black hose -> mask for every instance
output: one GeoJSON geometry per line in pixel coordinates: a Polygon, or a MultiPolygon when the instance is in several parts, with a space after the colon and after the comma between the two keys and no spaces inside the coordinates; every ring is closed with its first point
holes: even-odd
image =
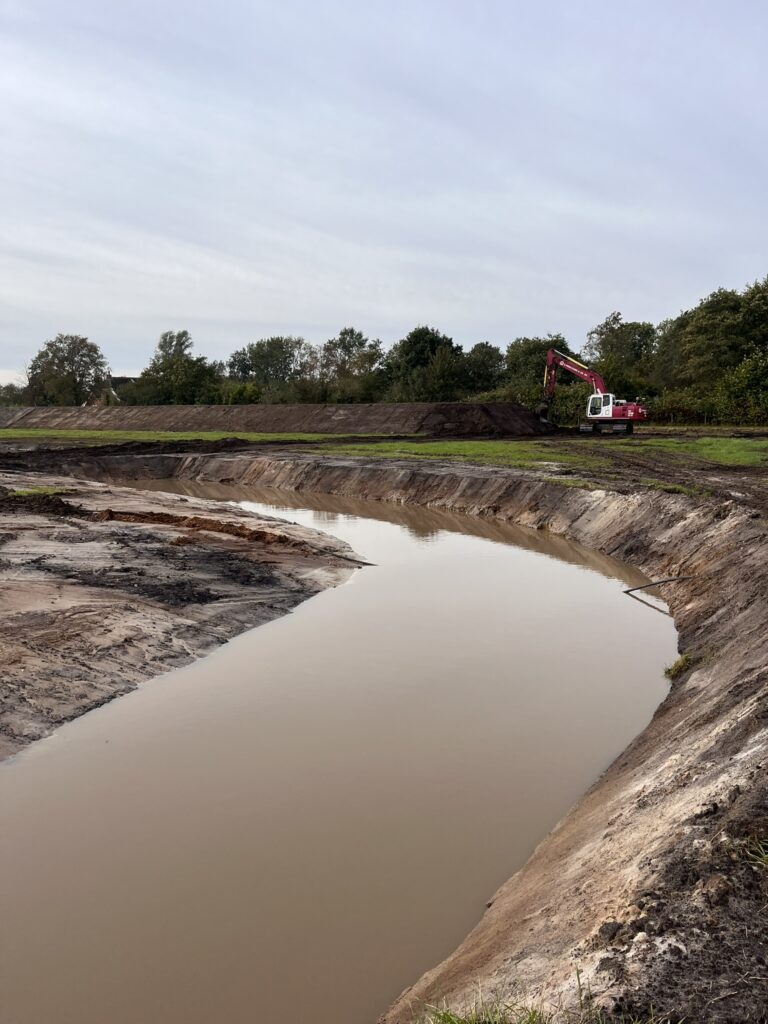
{"type": "Polygon", "coordinates": [[[629,594],[656,586],[668,583],[671,583],[694,579],[696,577],[690,575],[673,578],[668,578],[651,582],[647,584],[623,590],[623,593],[629,594]]]}

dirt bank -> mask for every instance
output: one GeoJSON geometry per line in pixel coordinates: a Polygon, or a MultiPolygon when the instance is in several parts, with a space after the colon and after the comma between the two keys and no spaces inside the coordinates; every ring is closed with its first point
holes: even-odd
{"type": "Polygon", "coordinates": [[[347,546],[325,535],[202,500],[150,494],[42,474],[0,472],[0,647],[4,659],[0,676],[0,758],[84,712],[134,688],[142,680],[192,660],[247,629],[280,616],[306,598],[345,579],[357,563],[347,546]]]}
{"type": "Polygon", "coordinates": [[[319,405],[161,406],[62,407],[0,408],[0,428],[148,431],[217,431],[283,433],[420,435],[435,436],[508,436],[545,434],[548,430],[535,414],[513,403],[363,403],[359,404],[319,405]]]}
{"type": "MultiPolygon", "coordinates": [[[[518,993],[533,1001],[572,1003],[577,970],[599,1004],[640,1015],[663,1011],[674,1021],[764,1021],[768,998],[768,968],[766,961],[768,874],[759,861],[759,841],[768,837],[768,630],[768,536],[761,512],[745,492],[694,497],[635,486],[627,477],[588,489],[532,471],[438,463],[376,461],[305,454],[243,453],[132,458],[77,458],[76,473],[154,476],[288,488],[428,506],[513,521],[562,534],[634,565],[653,578],[680,577],[682,581],[662,588],[676,622],[686,660],[652,722],[533,854],[528,863],[493,896],[480,923],[453,955],[416,982],[381,1019],[388,1024],[410,1022],[423,1004],[445,1000],[457,1010],[474,1003],[479,991],[490,1000],[518,993]]],[[[600,662],[600,623],[594,625],[595,671],[618,674],[622,666],[600,662]]],[[[541,644],[557,643],[557,622],[541,644]]]]}

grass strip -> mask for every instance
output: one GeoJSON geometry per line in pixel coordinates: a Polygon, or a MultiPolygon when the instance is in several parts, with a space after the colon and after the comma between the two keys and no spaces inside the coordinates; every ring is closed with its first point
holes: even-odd
{"type": "Polygon", "coordinates": [[[47,496],[64,494],[69,493],[66,488],[52,487],[41,487],[25,489],[18,489],[10,492],[10,497],[24,497],[40,495],[47,496]]]}
{"type": "Polygon", "coordinates": [[[649,449],[668,453],[679,457],[692,456],[704,460],[726,466],[759,466],[768,464],[768,439],[754,438],[711,437],[698,437],[694,438],[672,438],[620,439],[618,443],[630,449],[649,449]]]}

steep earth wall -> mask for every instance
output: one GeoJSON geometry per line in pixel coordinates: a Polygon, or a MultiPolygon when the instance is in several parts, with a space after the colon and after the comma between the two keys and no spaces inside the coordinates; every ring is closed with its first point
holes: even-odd
{"type": "MultiPolygon", "coordinates": [[[[733,502],[645,491],[586,490],[528,472],[468,466],[245,453],[129,459],[94,457],[72,469],[78,473],[166,477],[287,488],[427,506],[508,520],[561,534],[636,566],[652,578],[679,577],[681,581],[663,588],[688,660],[647,729],[623,753],[492,900],[476,928],[450,957],[413,984],[382,1017],[384,1024],[409,1024],[424,1004],[446,1002],[459,1011],[482,997],[572,1005],[578,968],[582,989],[610,1009],[677,1021],[764,1021],[768,1000],[766,871],[754,861],[755,842],[768,836],[768,533],[758,513],[733,502]]],[[[620,672],[621,666],[600,662],[600,623],[596,621],[593,642],[600,672],[620,672]]],[[[558,642],[556,621],[541,647],[558,642]]]]}
{"type": "Polygon", "coordinates": [[[536,415],[512,403],[378,403],[374,404],[304,405],[138,406],[0,408],[0,428],[156,431],[218,431],[280,433],[380,434],[421,434],[433,436],[520,436],[546,433],[548,429],[536,415]]]}

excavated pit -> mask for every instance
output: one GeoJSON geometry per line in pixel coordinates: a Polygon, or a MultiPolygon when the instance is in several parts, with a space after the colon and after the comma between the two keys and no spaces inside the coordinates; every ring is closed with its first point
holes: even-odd
{"type": "Polygon", "coordinates": [[[653,578],[681,578],[664,589],[687,661],[647,729],[626,749],[536,851],[526,865],[498,890],[481,922],[454,953],[412,985],[381,1019],[388,1024],[409,1024],[424,1004],[445,1001],[458,1011],[474,1004],[479,991],[489,1000],[511,998],[573,1006],[576,968],[595,1002],[614,1011],[689,1021],[763,1022],[768,1001],[766,874],[751,852],[768,837],[768,805],[765,769],[768,755],[768,540],[758,512],[739,502],[631,489],[567,487],[531,472],[435,463],[430,465],[252,452],[239,454],[164,454],[156,458],[78,457],[74,473],[102,477],[164,477],[308,491],[430,507],[495,518],[553,532],[627,562],[653,578]]]}

